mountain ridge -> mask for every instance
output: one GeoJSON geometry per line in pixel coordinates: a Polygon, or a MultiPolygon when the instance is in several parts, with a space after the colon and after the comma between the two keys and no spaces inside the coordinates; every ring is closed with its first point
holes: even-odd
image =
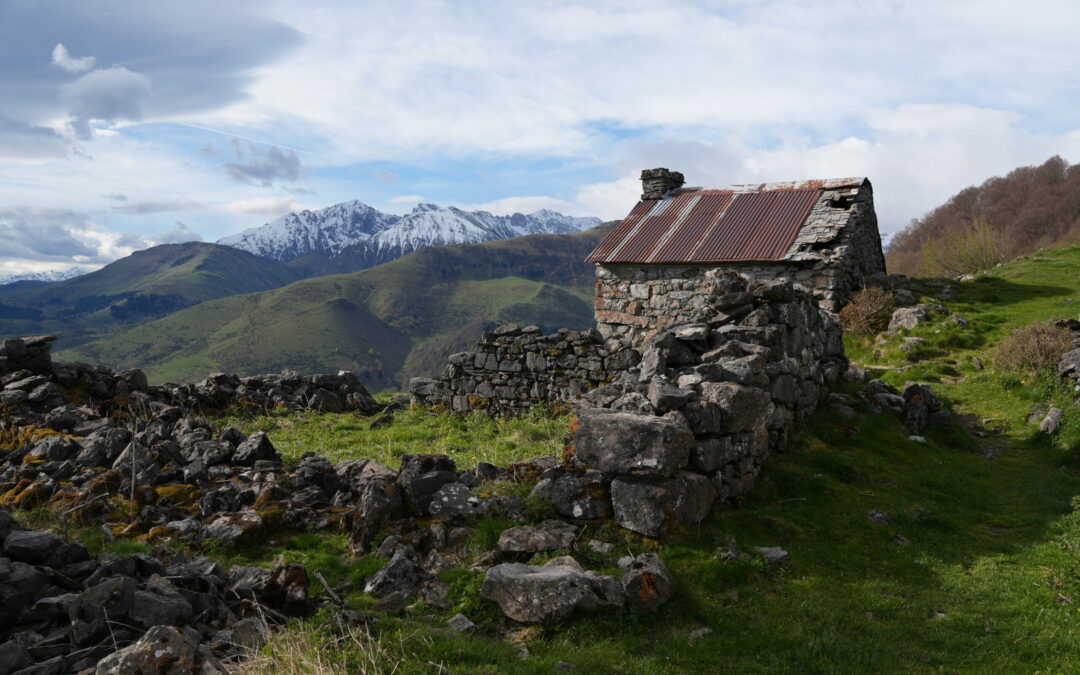
{"type": "Polygon", "coordinates": [[[422,201],[404,216],[383,213],[361,201],[353,200],[314,211],[308,210],[288,214],[263,225],[218,240],[218,244],[238,248],[268,259],[289,264],[307,274],[342,272],[364,269],[401,257],[426,246],[477,243],[534,234],[568,234],[599,226],[601,219],[568,216],[546,209],[527,214],[495,215],[485,211],[468,211],[452,206],[445,207],[422,201]]]}

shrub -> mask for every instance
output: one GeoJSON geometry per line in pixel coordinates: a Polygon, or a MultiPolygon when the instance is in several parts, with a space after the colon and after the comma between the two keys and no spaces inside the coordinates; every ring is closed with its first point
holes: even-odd
{"type": "Polygon", "coordinates": [[[872,334],[885,329],[896,306],[895,298],[890,291],[876,287],[869,287],[855,293],[850,302],[840,312],[841,323],[845,331],[853,334],[862,335],[872,334]]]}
{"type": "Polygon", "coordinates": [[[1003,260],[993,230],[981,219],[977,218],[964,230],[948,234],[929,245],[924,250],[928,271],[933,274],[939,274],[956,277],[977,273],[992,268],[1003,260]]]}
{"type": "Polygon", "coordinates": [[[995,353],[994,360],[995,365],[1005,370],[1036,372],[1056,364],[1066,352],[1072,348],[1075,338],[1069,329],[1058,325],[1053,320],[1039,322],[1017,329],[1002,341],[995,353]]]}

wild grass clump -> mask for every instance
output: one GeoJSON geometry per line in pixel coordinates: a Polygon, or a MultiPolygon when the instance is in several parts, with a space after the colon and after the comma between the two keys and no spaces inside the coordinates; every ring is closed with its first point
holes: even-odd
{"type": "Polygon", "coordinates": [[[892,293],[888,290],[876,287],[869,287],[855,293],[848,305],[840,311],[841,324],[846,332],[857,335],[869,335],[883,330],[887,327],[892,314],[896,307],[896,302],[892,293]]]}
{"type": "Polygon", "coordinates": [[[244,660],[231,671],[235,675],[340,675],[344,673],[375,674],[399,672],[405,659],[401,654],[392,654],[385,643],[373,637],[366,628],[339,624],[329,625],[313,622],[294,622],[284,630],[273,634],[267,645],[259,652],[244,660]]]}
{"type": "Polygon", "coordinates": [[[994,362],[997,367],[1007,370],[1034,373],[1044,370],[1058,362],[1064,354],[1072,348],[1075,338],[1070,329],[1057,325],[1053,320],[1035,322],[1014,331],[1002,341],[994,355],[994,362]]]}

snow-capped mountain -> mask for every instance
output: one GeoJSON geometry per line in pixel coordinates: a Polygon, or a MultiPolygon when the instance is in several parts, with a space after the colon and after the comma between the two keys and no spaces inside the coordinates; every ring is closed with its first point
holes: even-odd
{"type": "Polygon", "coordinates": [[[357,200],[319,210],[290,214],[265,225],[221,240],[217,243],[237,247],[258,255],[286,262],[312,253],[332,258],[341,255],[349,258],[354,268],[368,267],[395,259],[426,246],[446,244],[474,243],[540,233],[563,234],[585,230],[600,224],[600,219],[566,216],[546,209],[534,213],[499,216],[483,211],[472,212],[428,203],[418,204],[410,213],[403,216],[384,214],[357,200]]]}
{"type": "Polygon", "coordinates": [[[359,201],[353,200],[315,211],[306,210],[285,215],[260,227],[246,230],[238,234],[221,239],[216,243],[242,249],[259,256],[283,262],[311,254],[315,254],[332,257],[346,247],[366,239],[398,221],[400,216],[385,214],[359,201]]]}
{"type": "Polygon", "coordinates": [[[43,272],[32,272],[16,274],[0,275],[0,285],[4,285],[21,281],[52,282],[67,280],[87,273],[92,270],[77,267],[73,267],[63,270],[54,270],[43,272]]]}

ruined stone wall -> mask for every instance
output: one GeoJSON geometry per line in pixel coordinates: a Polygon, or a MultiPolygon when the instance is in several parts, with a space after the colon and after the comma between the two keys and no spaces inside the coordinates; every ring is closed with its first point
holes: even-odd
{"type": "Polygon", "coordinates": [[[610,381],[613,374],[624,371],[636,364],[638,354],[617,341],[605,343],[596,330],[574,331],[564,329],[546,336],[535,326],[506,325],[483,335],[475,350],[451,355],[443,375],[439,379],[414,378],[409,386],[414,402],[423,405],[442,404],[457,412],[482,410],[492,414],[509,415],[524,412],[537,402],[571,401],[587,391],[610,381]]]}
{"type": "Polygon", "coordinates": [[[763,283],[787,279],[797,288],[811,294],[821,307],[832,312],[837,312],[864,283],[864,278],[884,273],[885,269],[870,184],[866,181],[862,186],[824,191],[808,216],[806,225],[800,232],[782,261],[725,262],[720,268],[715,264],[647,264],[608,263],[596,265],[595,308],[598,328],[604,337],[629,336],[634,344],[638,344],[653,332],[672,322],[696,321],[701,317],[708,297],[714,292],[714,280],[720,270],[735,271],[751,281],[763,283]]]}
{"type": "Polygon", "coordinates": [[[51,367],[50,344],[58,338],[54,335],[39,336],[9,339],[0,341],[0,375],[14,371],[25,370],[35,373],[47,372],[51,367]]]}
{"type": "Polygon", "coordinates": [[[580,426],[574,437],[573,460],[549,486],[556,504],[571,512],[611,515],[624,527],[648,536],[662,536],[680,525],[693,524],[704,518],[714,503],[748,494],[767,457],[785,449],[795,424],[813,412],[828,389],[846,370],[841,331],[831,315],[786,280],[756,286],[730,273],[716,278],[717,292],[710,302],[706,321],[669,327],[652,335],[641,348],[642,359],[635,371],[585,395],[579,411],[580,426]]]}

